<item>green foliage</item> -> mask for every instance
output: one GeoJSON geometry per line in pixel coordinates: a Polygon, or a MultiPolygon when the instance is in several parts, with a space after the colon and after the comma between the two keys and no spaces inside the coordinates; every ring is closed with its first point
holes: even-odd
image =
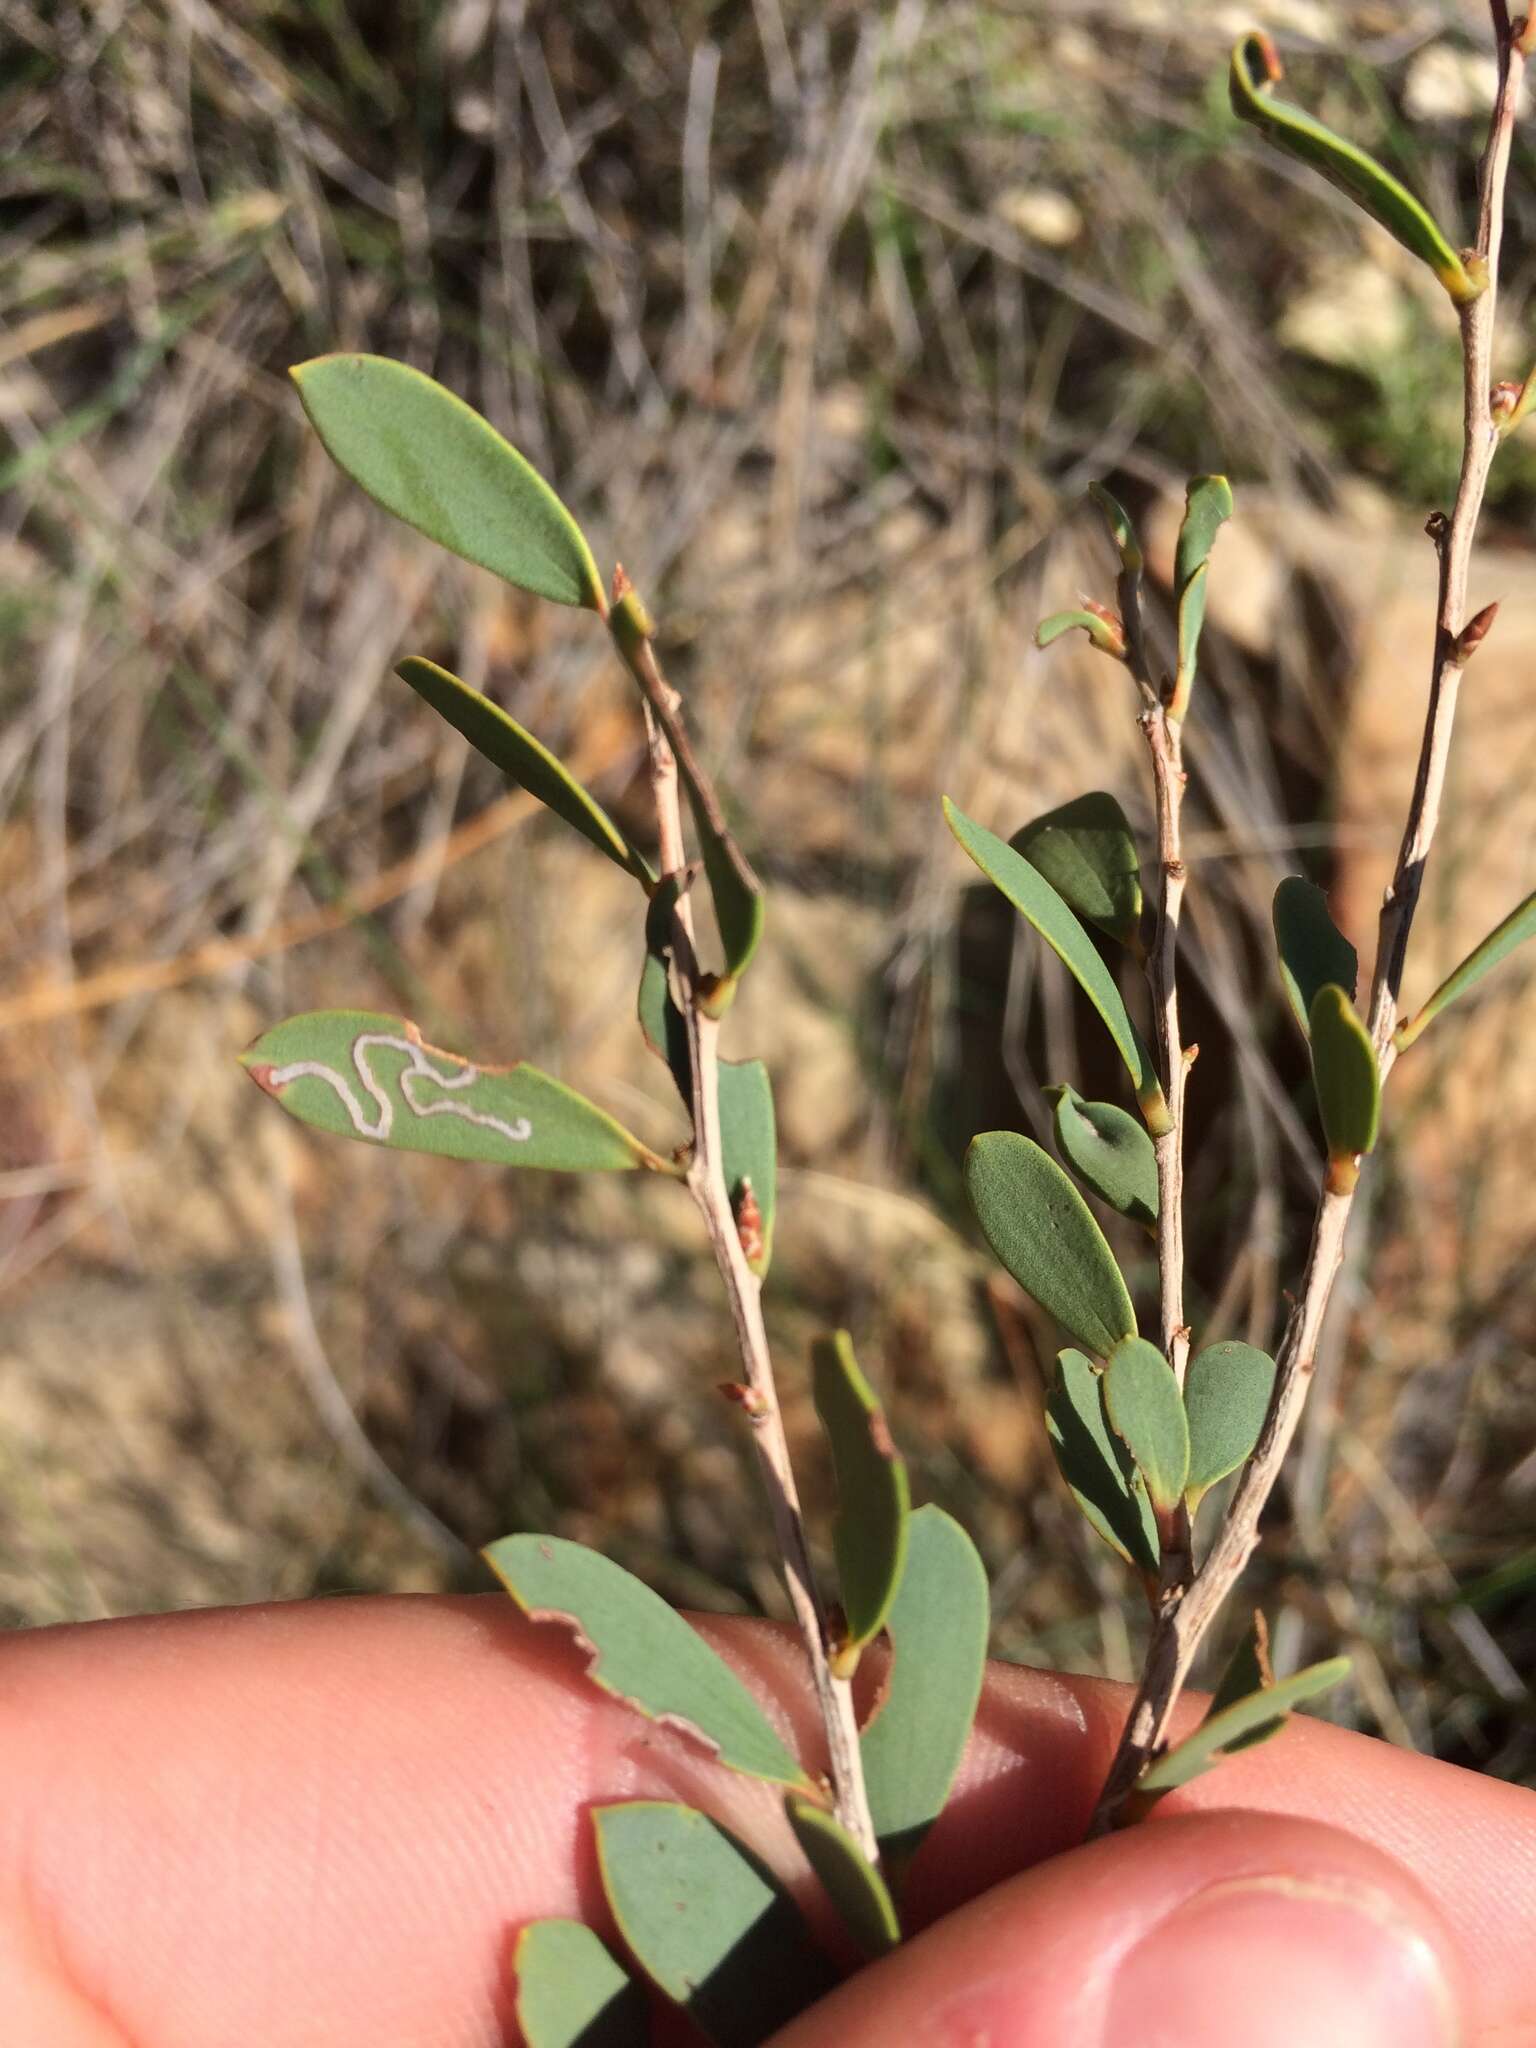
{"type": "Polygon", "coordinates": [[[1190,1458],[1185,1500],[1193,1514],[1209,1488],[1238,1468],[1251,1455],[1268,1413],[1277,1369],[1275,1360],[1263,1351],[1240,1341],[1225,1341],[1204,1348],[1189,1362],[1183,1395],[1189,1426],[1190,1458]]]}
{"type": "Polygon", "coordinates": [[[673,1174],[676,1170],[590,1101],[526,1062],[502,1067],[483,1066],[425,1044],[415,1025],[405,1019],[364,1011],[323,1011],[295,1016],[265,1032],[240,1058],[253,1079],[299,1121],[325,1131],[395,1149],[516,1167],[598,1171],[645,1169],[673,1174]]]}
{"type": "Polygon", "coordinates": [[[1150,1052],[1132,1022],[1115,981],[1077,916],[1031,861],[988,830],[973,821],[946,797],[943,808],[951,831],[967,854],[1052,948],[1078,982],[1105,1023],[1127,1067],[1146,1122],[1155,1134],[1167,1126],[1167,1107],[1150,1052]]]}
{"type": "Polygon", "coordinates": [[[1447,1007],[1469,991],[1513,951],[1536,932],[1536,892],[1531,893],[1451,972],[1412,1019],[1398,1027],[1394,1040],[1400,1052],[1413,1044],[1426,1027],[1447,1007]]]}
{"type": "Polygon", "coordinates": [[[1142,890],[1139,860],[1133,836],[1118,801],[1108,792],[1096,791],[1082,795],[1038,817],[1014,835],[1009,844],[1040,873],[1077,917],[1094,924],[1132,950],[1139,950],[1142,890]]]}
{"type": "Polygon", "coordinates": [[[517,2022],[528,2048],[647,2048],[650,2035],[646,1997],[593,1932],[581,1923],[565,1919],[547,1919],[531,1923],[520,1932],[514,1951],[517,2022]]]}
{"type": "Polygon", "coordinates": [[[1090,1351],[1106,1358],[1123,1338],[1136,1334],[1134,1312],[1126,1286],[1097,1222],[1063,1170],[1035,1142],[1013,1132],[992,1132],[973,1139],[965,1163],[966,1187],[974,1212],[996,1256],[1023,1289],[1090,1351]]]}
{"type": "Polygon", "coordinates": [[[1044,650],[1071,630],[1083,630],[1097,650],[1116,659],[1124,660],[1126,652],[1126,643],[1123,625],[1107,612],[1080,608],[1062,611],[1047,618],[1036,629],[1035,640],[1037,647],[1044,650]]]}
{"type": "Polygon", "coordinates": [[[1190,1461],[1189,1429],[1178,1381],[1164,1354],[1144,1339],[1132,1336],[1116,1347],[1108,1362],[1102,1382],[1105,1413],[1114,1432],[1124,1444],[1144,1482],[1154,1509],[1171,1513],[1185,1491],[1190,1461]]]}
{"type": "Polygon", "coordinates": [[[1324,891],[1302,877],[1288,877],[1279,884],[1273,901],[1272,918],[1282,980],[1288,1000],[1303,1032],[1309,1034],[1311,1006],[1319,990],[1330,983],[1338,986],[1353,1000],[1358,981],[1358,958],[1354,947],[1336,927],[1329,912],[1324,891]]]}
{"type": "Polygon", "coordinates": [[[1356,1158],[1374,1148],[1378,1132],[1380,1105],[1380,1072],[1371,1039],[1343,988],[1328,983],[1318,990],[1309,1012],[1315,1087],[1334,1183],[1342,1186],[1353,1185],[1356,1158]]]}
{"type": "Polygon", "coordinates": [[[883,1877],[867,1859],[850,1833],[823,1807],[792,1793],[785,1800],[786,1813],[801,1849],[860,1949],[871,1958],[888,1952],[901,1942],[901,1929],[896,1907],[883,1877]]]}
{"type": "Polygon", "coordinates": [[[771,1262],[777,1186],[777,1146],[772,1085],[762,1060],[718,1063],[717,1079],[723,1175],[751,1270],[760,1276],[766,1273],[771,1262]],[[756,1228],[749,1228],[755,1208],[756,1228]]]}
{"type": "Polygon", "coordinates": [[[1143,552],[1133,523],[1124,508],[1101,482],[1092,482],[1088,487],[1088,494],[1103,516],[1111,538],[1119,556],[1123,573],[1138,576],[1144,565],[1143,552]]]}
{"type": "Polygon", "coordinates": [[[533,1620],[556,1622],[572,1634],[588,1657],[587,1678],[648,1717],[675,1729],[734,1771],[811,1791],[806,1774],[771,1727],[759,1704],[732,1671],[677,1612],[642,1582],[596,1551],[555,1536],[526,1534],[503,1538],[486,1547],[485,1557],[521,1609],[533,1620]]]}
{"type": "Polygon", "coordinates": [[[1055,1136],[1060,1154],[1083,1184],[1119,1213],[1150,1228],[1155,1226],[1159,1202],[1156,1151],[1142,1124],[1115,1105],[1086,1101],[1065,1084],[1044,1091],[1053,1104],[1055,1136]]]}
{"type": "Polygon", "coordinates": [[[884,1626],[905,1565],[909,1519],[909,1492],[906,1466],[895,1447],[881,1404],[858,1365],[849,1333],[842,1331],[816,1341],[812,1356],[812,1384],[816,1409],[833,1451],[839,1505],[832,1532],[844,1622],[840,1652],[833,1665],[839,1676],[851,1677],[861,1650],[884,1626]]]}
{"type": "Polygon", "coordinates": [[[1126,1448],[1115,1438],[1104,1412],[1102,1376],[1079,1351],[1068,1349],[1058,1354],[1058,1370],[1046,1403],[1047,1433],[1060,1471],[1086,1519],[1102,1538],[1145,1574],[1156,1574],[1160,1551],[1157,1528],[1145,1486],[1126,1448]]]}
{"type": "Polygon", "coordinates": [[[438,665],[419,657],[408,657],[398,664],[396,673],[438,714],[461,733],[478,752],[642,883],[649,891],[656,878],[645,859],[562,762],[496,704],[438,665]]]}
{"type": "Polygon", "coordinates": [[[1350,1672],[1350,1659],[1340,1657],[1323,1661],[1212,1712],[1190,1737],[1165,1753],[1144,1772],[1137,1789],[1143,1795],[1159,1795],[1181,1787],[1213,1766],[1220,1758],[1279,1734],[1291,1708],[1341,1682],[1350,1672]]]}
{"type": "Polygon", "coordinates": [[[593,1813],[603,1887],[624,1942],[646,1975],[720,2048],[756,2048],[835,1984],[836,1972],[812,1941],[798,1908],[759,1860],[719,1824],[700,1812],[671,1802],[643,1801],[599,1807],[593,1813]]]}
{"type": "Polygon", "coordinates": [[[1295,106],[1274,97],[1273,88],[1284,74],[1272,40],[1259,30],[1240,37],[1231,55],[1230,100],[1235,115],[1257,127],[1277,147],[1311,166],[1381,223],[1405,248],[1429,266],[1456,304],[1466,304],[1486,288],[1486,276],[1479,265],[1469,265],[1456,253],[1424,206],[1376,160],[1295,106]]]}
{"type": "Polygon", "coordinates": [[[334,462],[383,507],[443,546],[529,592],[567,605],[607,611],[601,580],[581,530],[551,488],[513,447],[469,406],[426,376],[405,364],[366,354],[332,354],[299,365],[291,372],[305,410],[334,462]]]}
{"type": "Polygon", "coordinates": [[[861,1735],[861,1751],[871,1813],[886,1873],[897,1886],[927,1833],[944,1808],[969,1737],[981,1691],[990,1622],[987,1576],[976,1549],[958,1523],[933,1505],[912,1512],[905,1568],[886,1622],[892,1659],[878,1707],[861,1735]]]}
{"type": "Polygon", "coordinates": [[[1168,713],[1173,718],[1184,717],[1195,677],[1198,646],[1205,616],[1209,557],[1219,528],[1233,515],[1233,494],[1225,476],[1213,475],[1194,478],[1187,487],[1186,508],[1176,547],[1175,587],[1178,627],[1178,667],[1168,713]]]}

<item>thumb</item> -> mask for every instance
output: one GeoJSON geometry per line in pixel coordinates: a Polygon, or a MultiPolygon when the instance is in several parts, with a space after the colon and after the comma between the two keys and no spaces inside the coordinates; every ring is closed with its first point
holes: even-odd
{"type": "Polygon", "coordinates": [[[1053,1859],[961,1909],[847,1984],[776,2037],[775,2048],[884,2048],[893,2041],[919,2041],[943,2048],[1220,2048],[1294,2048],[1299,2041],[1335,2048],[1452,2048],[1460,2037],[1457,1961],[1449,1937],[1421,1889],[1402,1867],[1362,1841],[1316,1822],[1230,1811],[1152,1821],[1053,1859]]]}

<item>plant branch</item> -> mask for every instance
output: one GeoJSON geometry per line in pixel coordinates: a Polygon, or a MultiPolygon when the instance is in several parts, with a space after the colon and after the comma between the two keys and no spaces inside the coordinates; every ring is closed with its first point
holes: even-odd
{"type": "MultiPolygon", "coordinates": [[[[706,983],[695,952],[691,907],[684,889],[676,904],[673,939],[675,978],[690,1049],[694,1142],[686,1182],[706,1230],[731,1310],[747,1395],[744,1405],[795,1619],[808,1657],[828,1751],[829,1769],[837,1817],[876,1867],[880,1858],[863,1777],[858,1725],[851,1684],[833,1675],[833,1630],[816,1584],[761,1306],[761,1280],[749,1267],[724,1174],[718,1094],[720,1021],[705,1008],[706,983]]],[[[660,861],[664,879],[687,871],[676,756],[688,745],[677,696],[656,662],[647,619],[642,633],[614,634],[616,644],[645,701],[651,784],[657,815],[660,861]]],[[[712,801],[712,792],[690,753],[690,781],[712,801]]]]}
{"type": "MultiPolygon", "coordinates": [[[[1481,168],[1477,253],[1487,265],[1487,287],[1460,309],[1464,371],[1464,446],[1458,488],[1449,520],[1439,515],[1429,524],[1440,556],[1439,594],[1431,683],[1416,779],[1397,863],[1383,903],[1368,1020],[1384,1079],[1395,1060],[1392,1037],[1407,946],[1440,811],[1461,671],[1481,634],[1467,631],[1466,602],[1471,551],[1498,435],[1490,409],[1491,368],[1503,207],[1516,105],[1526,58],[1500,0],[1491,0],[1500,64],[1495,105],[1481,168]]],[[[1216,1541],[1185,1593],[1166,1601],[1154,1622],[1143,1675],[1089,1830],[1097,1835],[1118,1824],[1142,1772],[1164,1744],[1170,1719],[1201,1643],[1256,1547],[1261,1515],[1278,1479],[1310,1388],[1320,1335],[1342,1259],[1353,1194],[1324,1188],[1316,1214],[1304,1277],[1278,1353],[1276,1385],[1265,1427],[1238,1484],[1216,1541]]]]}

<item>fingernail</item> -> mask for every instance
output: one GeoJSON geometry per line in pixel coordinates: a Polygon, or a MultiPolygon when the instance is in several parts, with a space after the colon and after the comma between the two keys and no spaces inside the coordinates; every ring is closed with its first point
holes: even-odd
{"type": "Polygon", "coordinates": [[[1103,2030],[1106,2047],[1176,2043],[1182,2048],[1295,2048],[1304,2043],[1327,2043],[1329,2048],[1455,2048],[1460,2034],[1453,1997],[1432,1942],[1404,1919],[1391,1900],[1363,1886],[1349,1889],[1280,1876],[1237,1880],[1197,1893],[1144,1938],[1120,1966],[1103,2030]]]}

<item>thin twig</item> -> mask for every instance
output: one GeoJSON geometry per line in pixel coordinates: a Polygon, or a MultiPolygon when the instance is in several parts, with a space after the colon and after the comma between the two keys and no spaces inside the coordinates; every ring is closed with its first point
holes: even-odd
{"type": "MultiPolygon", "coordinates": [[[[1487,289],[1459,310],[1464,362],[1464,447],[1458,489],[1450,517],[1430,521],[1441,564],[1431,685],[1417,774],[1397,864],[1381,912],[1368,1023],[1384,1079],[1396,1060],[1392,1039],[1409,936],[1438,822],[1453,729],[1460,673],[1471,650],[1463,641],[1470,555],[1498,435],[1490,410],[1491,367],[1504,196],[1516,107],[1525,60],[1501,0],[1490,0],[1500,63],[1496,99],[1481,169],[1477,253],[1487,265],[1487,289]]],[[[1256,1547],[1261,1514],[1276,1484],[1307,1398],[1323,1324],[1342,1259],[1354,1193],[1325,1189],[1317,1210],[1303,1282],[1279,1349],[1275,1389],[1265,1427],[1239,1481],[1215,1544],[1185,1593],[1164,1604],[1153,1625],[1142,1678],[1089,1830],[1101,1834],[1117,1824],[1142,1772],[1164,1742],[1173,1710],[1201,1643],[1256,1547]]]]}
{"type": "MultiPolygon", "coordinates": [[[[863,1774],[858,1725],[851,1684],[832,1672],[833,1637],[828,1615],[816,1584],[761,1306],[761,1281],[748,1264],[724,1173],[718,1096],[720,1020],[704,1008],[705,983],[695,952],[691,908],[685,889],[680,891],[674,916],[673,966],[690,1052],[694,1141],[686,1182],[704,1224],[730,1307],[748,1396],[744,1406],[766,1494],[791,1605],[808,1658],[828,1749],[829,1771],[837,1816],[873,1864],[879,1857],[863,1774]]],[[[710,805],[714,799],[692,753],[681,721],[680,700],[659,669],[650,637],[615,634],[615,643],[645,698],[651,777],[663,878],[684,877],[686,869],[677,759],[683,753],[692,784],[710,805]]]]}

